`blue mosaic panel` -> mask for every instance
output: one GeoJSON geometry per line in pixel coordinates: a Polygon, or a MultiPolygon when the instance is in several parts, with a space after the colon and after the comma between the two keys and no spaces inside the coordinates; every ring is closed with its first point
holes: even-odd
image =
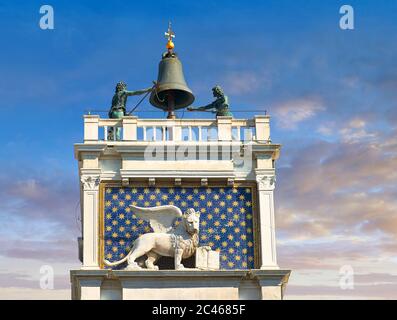
{"type": "Polygon", "coordinates": [[[130,250],[134,240],[144,233],[153,231],[147,222],[136,217],[129,206],[131,204],[142,207],[148,207],[164,205],[176,205],[184,212],[187,208],[193,208],[201,212],[199,237],[201,246],[207,245],[220,252],[220,261],[221,269],[254,269],[253,213],[252,208],[252,189],[245,187],[154,187],[108,187],[105,189],[104,204],[104,257],[110,261],[115,261],[124,257],[130,250]]]}

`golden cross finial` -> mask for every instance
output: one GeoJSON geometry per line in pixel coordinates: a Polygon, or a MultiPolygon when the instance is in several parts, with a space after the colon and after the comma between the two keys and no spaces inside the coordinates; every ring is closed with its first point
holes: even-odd
{"type": "Polygon", "coordinates": [[[175,38],[175,33],[172,31],[171,26],[171,22],[169,22],[168,27],[168,29],[166,33],[165,31],[165,35],[168,40],[167,45],[166,43],[166,47],[170,52],[174,47],[174,43],[172,42],[172,38],[175,38]]]}
{"type": "Polygon", "coordinates": [[[176,37],[175,36],[175,34],[172,30],[171,26],[171,22],[169,21],[168,25],[168,29],[166,33],[165,31],[165,36],[167,37],[169,41],[172,41],[172,38],[176,37]]]}

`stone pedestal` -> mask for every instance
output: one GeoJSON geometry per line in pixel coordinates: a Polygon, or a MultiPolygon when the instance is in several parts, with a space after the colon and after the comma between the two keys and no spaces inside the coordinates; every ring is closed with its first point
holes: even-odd
{"type": "Polygon", "coordinates": [[[248,299],[263,300],[278,300],[283,298],[283,292],[290,274],[290,270],[256,270],[210,271],[184,270],[180,271],[173,270],[153,271],[121,271],[99,270],[71,270],[72,294],[72,299],[112,299],[135,300],[215,300],[223,299],[228,300],[248,299]]]}

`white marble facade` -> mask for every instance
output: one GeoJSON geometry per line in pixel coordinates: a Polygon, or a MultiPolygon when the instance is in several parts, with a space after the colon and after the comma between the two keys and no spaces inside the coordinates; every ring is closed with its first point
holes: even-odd
{"type": "MultiPolygon", "coordinates": [[[[81,270],[71,270],[72,284],[72,298],[77,299],[99,299],[109,297],[128,299],[151,297],[151,292],[156,288],[149,284],[160,279],[166,289],[158,291],[158,297],[180,298],[181,293],[177,291],[181,286],[172,287],[172,281],[186,284],[182,292],[192,299],[237,299],[247,297],[255,297],[259,299],[281,299],[289,274],[289,270],[280,270],[277,261],[275,234],[274,190],[276,181],[275,162],[279,158],[280,145],[272,143],[270,139],[270,116],[257,116],[249,120],[232,119],[231,117],[219,117],[215,120],[194,120],[140,119],[130,116],[120,119],[102,119],[95,115],[85,115],[84,120],[84,142],[75,144],[75,157],[78,161],[81,187],[81,206],[83,238],[81,270]],[[156,275],[151,271],[137,283],[137,274],[131,272],[113,271],[101,270],[100,251],[100,215],[101,205],[100,186],[110,182],[125,186],[135,183],[151,186],[167,182],[176,186],[182,186],[187,183],[204,186],[213,184],[231,186],[235,184],[248,183],[256,186],[256,211],[258,226],[255,230],[256,262],[256,270],[236,271],[225,270],[211,271],[187,271],[179,274],[160,270],[156,275]],[[122,127],[122,141],[107,140],[108,127],[122,127]],[[197,283],[206,283],[205,279],[221,287],[202,285],[197,288],[197,283]],[[190,280],[185,272],[190,272],[197,281],[190,280]],[[244,279],[237,283],[237,278],[244,279]]],[[[215,266],[212,256],[207,258],[207,265],[215,266]]]]}

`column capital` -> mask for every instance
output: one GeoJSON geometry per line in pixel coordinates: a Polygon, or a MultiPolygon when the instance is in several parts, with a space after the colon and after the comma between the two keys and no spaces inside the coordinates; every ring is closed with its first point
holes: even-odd
{"type": "Polygon", "coordinates": [[[261,191],[267,190],[270,191],[274,190],[275,186],[276,178],[275,174],[263,174],[265,173],[259,174],[257,172],[256,177],[256,181],[258,186],[258,190],[261,191]]]}
{"type": "Polygon", "coordinates": [[[100,179],[100,175],[88,174],[83,174],[80,179],[82,183],[84,191],[96,191],[99,189],[100,179]]]}

